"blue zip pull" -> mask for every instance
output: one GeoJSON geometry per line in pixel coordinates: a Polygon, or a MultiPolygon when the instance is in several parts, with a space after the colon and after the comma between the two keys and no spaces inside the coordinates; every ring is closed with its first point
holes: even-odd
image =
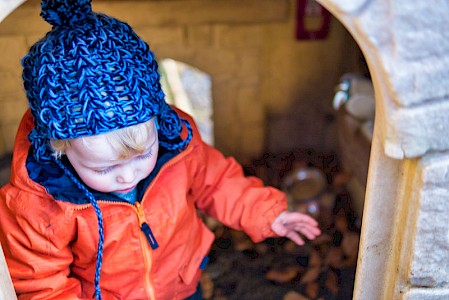
{"type": "Polygon", "coordinates": [[[141,226],[141,229],[144,233],[150,245],[153,250],[157,249],[159,246],[149,226],[145,221],[141,226]]]}

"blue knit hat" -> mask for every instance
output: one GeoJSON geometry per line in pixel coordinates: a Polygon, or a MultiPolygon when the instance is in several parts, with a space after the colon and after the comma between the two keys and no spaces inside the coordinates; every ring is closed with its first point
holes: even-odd
{"type": "Polygon", "coordinates": [[[147,43],[140,39],[129,25],[109,16],[93,12],[91,8],[91,0],[43,0],[41,16],[54,27],[45,36],[32,46],[29,53],[22,59],[24,85],[35,122],[35,127],[28,137],[33,146],[35,158],[43,163],[51,159],[51,151],[49,147],[49,139],[69,139],[100,134],[144,122],[156,116],[158,120],[160,145],[172,150],[185,147],[191,139],[191,129],[187,121],[180,119],[176,112],[164,101],[164,95],[159,81],[160,77],[156,60],[147,43]],[[185,140],[178,139],[184,122],[190,133],[185,140]]]}
{"type": "Polygon", "coordinates": [[[129,25],[109,16],[92,12],[90,0],[43,0],[41,16],[54,27],[45,36],[32,46],[29,53],[22,59],[24,85],[34,119],[35,127],[28,136],[34,151],[34,156],[39,162],[44,163],[54,160],[84,193],[92,205],[97,215],[99,238],[94,282],[96,299],[101,299],[100,282],[104,236],[104,230],[102,213],[94,196],[69,170],[60,160],[53,158],[48,139],[69,139],[100,134],[141,123],[157,116],[159,141],[160,145],[170,150],[184,149],[192,138],[192,129],[189,123],[183,119],[165,102],[159,79],[158,68],[154,55],[147,44],[137,36],[129,25]],[[188,135],[183,141],[180,137],[183,123],[188,130],[188,135]]]}

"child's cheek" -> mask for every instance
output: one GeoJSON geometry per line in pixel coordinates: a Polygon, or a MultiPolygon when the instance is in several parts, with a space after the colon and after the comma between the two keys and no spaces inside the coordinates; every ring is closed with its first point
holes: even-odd
{"type": "Polygon", "coordinates": [[[96,174],[92,176],[88,176],[88,177],[83,179],[84,183],[91,188],[98,191],[103,192],[108,192],[112,191],[112,183],[111,178],[114,177],[110,174],[96,174]]]}

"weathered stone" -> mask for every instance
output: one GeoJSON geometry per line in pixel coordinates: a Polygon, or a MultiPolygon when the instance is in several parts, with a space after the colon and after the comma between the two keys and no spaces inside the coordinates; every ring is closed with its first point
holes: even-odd
{"type": "Polygon", "coordinates": [[[184,28],[172,26],[156,27],[143,26],[141,27],[136,27],[135,30],[138,35],[149,44],[151,49],[154,49],[161,46],[166,45],[170,45],[174,48],[179,48],[185,45],[186,39],[185,32],[184,28]]]}
{"type": "Polygon", "coordinates": [[[211,45],[214,41],[214,36],[213,31],[211,26],[199,25],[193,25],[187,27],[187,43],[189,46],[202,47],[207,47],[211,45]]]}
{"type": "Polygon", "coordinates": [[[51,26],[40,17],[40,0],[28,0],[17,9],[14,11],[2,21],[2,25],[0,27],[0,35],[12,35],[29,34],[42,33],[46,32],[51,29],[51,26]]]}
{"type": "Polygon", "coordinates": [[[445,288],[428,289],[420,288],[413,288],[404,293],[404,296],[400,299],[407,300],[445,300],[449,299],[449,289],[445,288]]]}
{"type": "Polygon", "coordinates": [[[386,147],[385,149],[387,154],[394,158],[415,157],[425,152],[446,150],[449,143],[449,137],[447,133],[449,129],[449,101],[430,103],[424,106],[398,109],[398,110],[391,109],[386,120],[387,126],[385,141],[386,147]]]}
{"type": "Polygon", "coordinates": [[[249,86],[247,87],[240,87],[237,92],[236,106],[237,110],[238,117],[241,121],[241,126],[247,126],[249,125],[253,127],[264,128],[264,109],[263,105],[260,100],[259,92],[257,86],[249,86]]]}
{"type": "Polygon", "coordinates": [[[263,149],[263,145],[261,145],[258,141],[263,138],[264,132],[263,127],[256,124],[250,126],[247,125],[242,129],[239,147],[240,152],[245,153],[244,157],[248,157],[249,159],[254,158],[259,156],[259,153],[262,153],[263,149]]]}
{"type": "Polygon", "coordinates": [[[220,26],[217,31],[218,36],[220,45],[225,48],[230,48],[255,47],[260,47],[263,43],[263,29],[261,26],[255,25],[244,26],[240,25],[235,25],[233,26],[220,26]]]}
{"type": "Polygon", "coordinates": [[[157,25],[171,24],[175,25],[190,24],[246,22],[260,22],[281,21],[286,19],[288,15],[288,0],[266,0],[250,1],[228,0],[203,1],[199,0],[197,1],[121,1],[98,1],[94,2],[93,7],[99,11],[107,13],[112,12],[114,17],[127,21],[134,26],[138,25],[142,23],[157,25]]]}
{"type": "Polygon", "coordinates": [[[449,193],[449,185],[447,185],[447,179],[449,176],[449,153],[437,154],[429,155],[421,160],[420,167],[422,171],[422,188],[420,194],[420,208],[418,213],[411,266],[409,274],[410,283],[415,286],[422,287],[436,287],[444,285],[449,285],[449,269],[446,267],[449,260],[449,203],[447,196],[449,193]]]}

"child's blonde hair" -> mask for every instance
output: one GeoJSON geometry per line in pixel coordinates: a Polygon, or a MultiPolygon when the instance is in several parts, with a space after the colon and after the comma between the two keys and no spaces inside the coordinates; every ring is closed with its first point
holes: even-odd
{"type": "MultiPolygon", "coordinates": [[[[154,126],[154,118],[146,122],[105,133],[104,135],[107,141],[114,151],[119,154],[119,159],[124,159],[136,154],[142,154],[147,148],[147,142],[156,130],[156,126],[154,126]]],[[[76,140],[74,139],[58,140],[50,139],[50,145],[53,150],[53,154],[58,160],[62,156],[71,145],[71,141],[76,140]]],[[[86,143],[88,139],[96,136],[89,136],[77,138],[82,140],[86,143]]]]}

